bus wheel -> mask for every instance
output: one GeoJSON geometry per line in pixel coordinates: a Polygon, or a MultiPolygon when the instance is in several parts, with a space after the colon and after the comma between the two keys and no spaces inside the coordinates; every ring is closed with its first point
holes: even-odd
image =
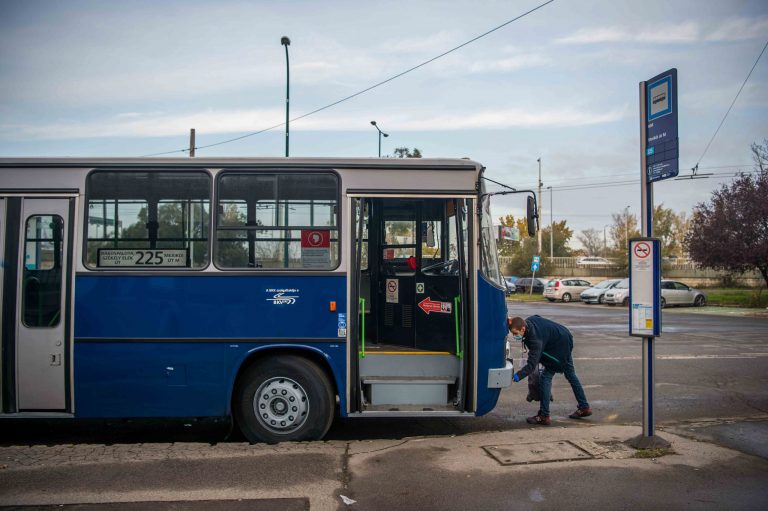
{"type": "Polygon", "coordinates": [[[303,358],[294,356],[284,356],[265,360],[249,368],[241,378],[233,406],[239,426],[246,438],[251,442],[277,443],[287,441],[320,440],[332,424],[334,399],[331,383],[325,373],[315,364],[303,358]]]}

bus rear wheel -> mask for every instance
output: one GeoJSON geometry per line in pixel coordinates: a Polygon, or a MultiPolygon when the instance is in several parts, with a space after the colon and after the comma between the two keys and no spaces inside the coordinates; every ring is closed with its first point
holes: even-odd
{"type": "Polygon", "coordinates": [[[309,360],[294,356],[283,356],[264,360],[251,367],[241,376],[233,405],[236,418],[241,431],[250,442],[263,442],[271,444],[288,441],[319,440],[326,434],[333,420],[334,398],[330,381],[323,370],[309,360]]]}

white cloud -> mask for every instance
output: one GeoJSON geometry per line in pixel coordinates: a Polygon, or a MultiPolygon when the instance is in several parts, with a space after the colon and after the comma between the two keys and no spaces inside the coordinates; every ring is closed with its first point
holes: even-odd
{"type": "MultiPolygon", "coordinates": [[[[158,112],[143,114],[134,112],[116,115],[110,119],[82,122],[59,122],[29,125],[17,124],[0,125],[0,137],[7,139],[74,139],[108,137],[159,137],[186,134],[192,126],[201,134],[249,133],[281,124],[284,118],[283,109],[260,109],[254,110],[205,111],[186,115],[176,115],[158,112]]],[[[390,117],[387,122],[387,129],[401,131],[447,131],[515,128],[572,127],[609,123],[621,120],[628,115],[629,107],[625,107],[605,112],[596,112],[570,107],[543,109],[512,109],[462,113],[445,114],[441,111],[411,111],[390,117]]],[[[359,113],[337,115],[321,114],[292,122],[290,129],[304,131],[353,131],[370,129],[367,123],[361,123],[359,113]]]]}
{"type": "Polygon", "coordinates": [[[648,27],[639,27],[619,26],[582,28],[570,35],[555,40],[556,44],[575,45],[601,44],[608,43],[637,43],[660,44],[689,43],[704,41],[738,41],[758,38],[763,39],[768,31],[768,18],[733,18],[723,21],[703,23],[689,22],[648,27]]]}
{"type": "Polygon", "coordinates": [[[580,29],[571,35],[563,38],[556,39],[555,42],[559,44],[595,44],[626,41],[630,35],[626,29],[618,27],[599,27],[597,28],[586,28],[580,29]]]}
{"type": "Polygon", "coordinates": [[[717,26],[713,26],[703,39],[709,41],[733,41],[754,39],[755,38],[764,39],[768,31],[768,18],[749,19],[743,18],[735,18],[723,22],[717,26]]]}

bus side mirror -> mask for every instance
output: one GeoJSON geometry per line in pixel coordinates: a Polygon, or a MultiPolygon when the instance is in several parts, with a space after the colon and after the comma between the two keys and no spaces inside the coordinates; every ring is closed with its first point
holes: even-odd
{"type": "Polygon", "coordinates": [[[527,229],[528,233],[531,237],[535,236],[537,231],[538,225],[538,218],[535,198],[532,196],[527,196],[527,229]]]}

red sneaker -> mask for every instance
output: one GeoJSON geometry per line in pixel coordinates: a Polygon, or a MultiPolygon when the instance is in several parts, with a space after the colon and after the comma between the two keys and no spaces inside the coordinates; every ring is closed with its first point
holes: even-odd
{"type": "Polygon", "coordinates": [[[540,425],[545,425],[547,426],[551,424],[551,420],[549,416],[543,416],[538,414],[531,417],[526,418],[527,423],[531,424],[540,425]]]}
{"type": "Polygon", "coordinates": [[[580,408],[578,409],[573,413],[568,416],[573,419],[579,419],[590,416],[592,415],[592,411],[590,407],[586,407],[588,408],[580,408]]]}

